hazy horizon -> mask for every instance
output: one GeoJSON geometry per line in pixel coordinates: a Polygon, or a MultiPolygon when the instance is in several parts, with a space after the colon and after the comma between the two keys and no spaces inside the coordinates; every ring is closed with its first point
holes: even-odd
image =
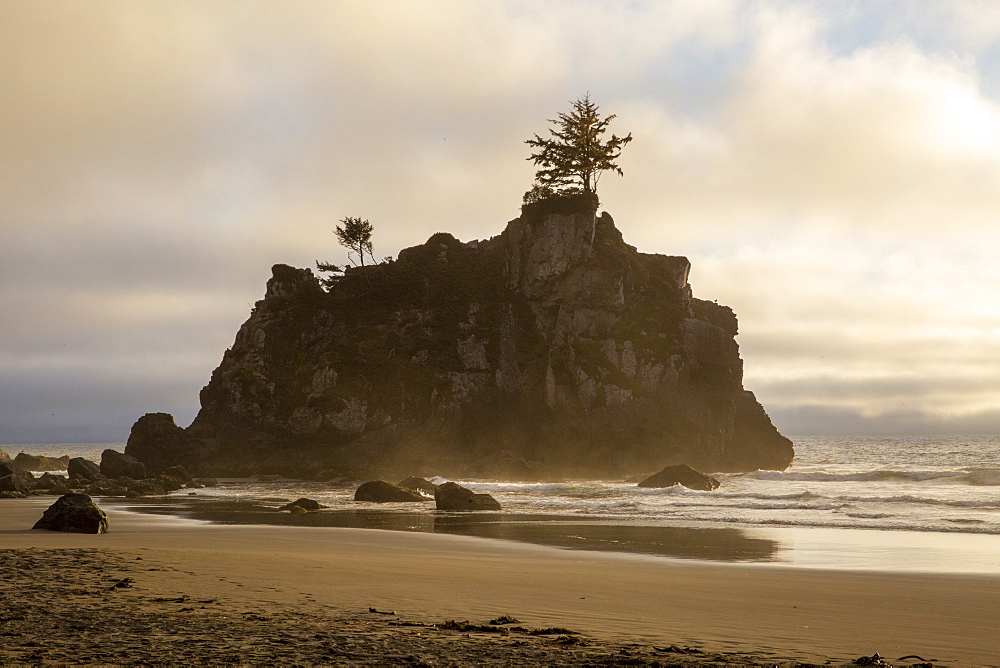
{"type": "Polygon", "coordinates": [[[604,175],[600,198],[628,242],[643,252],[687,256],[694,296],[731,306],[739,318],[744,380],[785,435],[1000,434],[1000,129],[1000,3],[976,0],[862,3],[848,1],[554,2],[220,2],[3,0],[0,9],[0,436],[4,444],[125,442],[133,422],[146,412],[169,412],[185,427],[198,411],[198,395],[264,288],[271,265],[345,261],[331,229],[345,215],[372,221],[376,257],[386,257],[444,230],[464,240],[496,236],[517,212],[534,173],[525,141],[587,90],[604,114],[617,114],[611,131],[635,137],[619,159],[625,176],[604,175]]]}

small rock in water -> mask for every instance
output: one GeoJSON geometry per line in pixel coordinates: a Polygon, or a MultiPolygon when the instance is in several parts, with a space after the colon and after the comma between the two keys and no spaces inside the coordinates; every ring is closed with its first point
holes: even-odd
{"type": "Polygon", "coordinates": [[[397,486],[413,491],[422,492],[433,495],[438,487],[436,484],[430,482],[424,478],[411,476],[399,482],[397,486]]]}
{"type": "Polygon", "coordinates": [[[453,482],[447,482],[438,486],[434,496],[437,510],[462,511],[491,510],[501,510],[501,505],[490,494],[476,493],[453,482]]]}
{"type": "Polygon", "coordinates": [[[719,487],[719,481],[684,464],[673,466],[668,466],[659,472],[638,483],[638,487],[653,487],[657,488],[668,487],[678,484],[692,489],[704,491],[711,491],[719,487]]]}
{"type": "Polygon", "coordinates": [[[314,511],[327,507],[314,500],[303,497],[278,509],[283,511],[287,510],[293,512],[303,512],[314,511]],[[295,507],[299,509],[299,511],[295,511],[295,507]]]}
{"type": "Polygon", "coordinates": [[[31,528],[58,531],[99,534],[108,532],[108,519],[103,510],[98,507],[87,494],[73,492],[62,496],[44,512],[43,517],[31,528]]]}
{"type": "Polygon", "coordinates": [[[428,500],[417,492],[399,486],[384,480],[366,482],[359,486],[355,494],[354,501],[383,503],[388,502],[423,502],[428,500]]]}

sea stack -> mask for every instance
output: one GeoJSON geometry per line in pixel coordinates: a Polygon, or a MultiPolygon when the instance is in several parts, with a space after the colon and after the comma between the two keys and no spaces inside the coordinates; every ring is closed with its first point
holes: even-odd
{"type": "Polygon", "coordinates": [[[398,260],[351,269],[327,292],[310,270],[275,264],[264,299],[258,302],[201,394],[201,410],[189,428],[178,428],[168,414],[150,414],[137,421],[125,451],[155,470],[179,463],[197,475],[241,475],[263,473],[309,476],[330,468],[357,477],[373,472],[428,470],[441,474],[545,479],[570,475],[608,477],[685,464],[707,472],[785,469],[793,458],[792,442],[780,435],[752,393],[744,389],[735,315],[729,307],[692,297],[687,258],[641,253],[624,241],[609,213],[598,214],[594,198],[571,196],[530,204],[495,238],[464,243],[447,233],[434,234],[425,244],[400,251],[398,260]]]}

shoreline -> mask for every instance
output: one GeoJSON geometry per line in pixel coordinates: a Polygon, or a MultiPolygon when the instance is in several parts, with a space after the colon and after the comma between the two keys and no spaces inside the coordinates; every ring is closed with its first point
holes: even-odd
{"type": "Polygon", "coordinates": [[[0,549],[52,555],[57,550],[99,551],[128,558],[142,557],[142,587],[161,596],[225,599],[236,607],[353,618],[372,608],[400,613],[393,619],[485,621],[507,613],[534,627],[556,627],[578,631],[592,643],[638,643],[654,656],[656,647],[691,646],[706,652],[751,654],[762,662],[845,662],[875,653],[891,659],[915,654],[941,665],[998,665],[1000,576],[914,573],[888,573],[796,568],[765,564],[730,564],[548,547],[522,542],[453,535],[367,529],[246,525],[212,525],[123,511],[105,505],[111,523],[109,534],[88,535],[29,530],[52,498],[7,499],[0,503],[0,549]]]}
{"type": "Polygon", "coordinates": [[[368,504],[360,508],[328,508],[302,515],[277,511],[277,502],[268,504],[256,499],[225,499],[175,495],[161,498],[107,499],[101,502],[128,512],[179,518],[221,524],[356,528],[471,536],[521,542],[575,550],[624,553],[654,557],[712,562],[773,565],[797,568],[891,572],[1000,575],[1000,535],[965,532],[921,532],[904,529],[866,529],[849,527],[692,525],[674,520],[652,525],[647,522],[632,523],[612,517],[502,512],[446,513],[429,509],[414,510],[407,504],[368,504]]]}

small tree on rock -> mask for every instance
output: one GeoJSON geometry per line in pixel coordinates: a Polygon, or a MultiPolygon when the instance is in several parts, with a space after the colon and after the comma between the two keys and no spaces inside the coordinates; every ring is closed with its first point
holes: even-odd
{"type": "Polygon", "coordinates": [[[358,258],[360,265],[364,266],[366,252],[374,263],[372,239],[373,227],[369,220],[358,217],[347,217],[341,220],[343,226],[338,225],[334,231],[340,244],[348,249],[348,258],[353,263],[355,254],[358,258]]]}
{"type": "MultiPolygon", "coordinates": [[[[346,217],[340,221],[344,224],[336,226],[334,232],[340,244],[348,250],[348,260],[353,264],[365,265],[365,254],[369,256],[374,264],[373,245],[371,239],[374,230],[373,226],[368,220],[357,217],[346,217]]],[[[338,281],[346,267],[324,262],[317,261],[316,266],[319,271],[331,274],[330,276],[320,278],[321,283],[328,288],[338,281]]]]}
{"type": "Polygon", "coordinates": [[[571,103],[573,109],[568,113],[560,113],[557,118],[548,121],[556,126],[550,129],[551,138],[542,138],[537,134],[525,142],[537,150],[526,159],[541,167],[536,173],[536,183],[526,196],[536,200],[553,195],[579,193],[594,194],[602,172],[610,170],[622,175],[622,171],[616,162],[624,146],[632,140],[631,133],[622,138],[612,134],[608,140],[601,140],[609,124],[616,116],[612,114],[601,119],[598,105],[593,103],[588,93],[571,103]]]}

